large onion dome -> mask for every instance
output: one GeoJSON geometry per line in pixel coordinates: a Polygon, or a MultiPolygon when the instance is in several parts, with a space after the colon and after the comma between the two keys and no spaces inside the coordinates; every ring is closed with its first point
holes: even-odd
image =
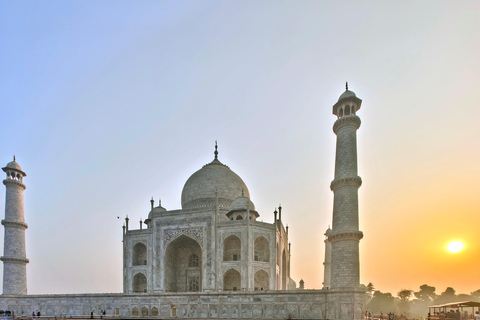
{"type": "Polygon", "coordinates": [[[199,170],[192,174],[185,184],[182,192],[181,201],[183,209],[209,206],[211,204],[215,203],[217,196],[219,206],[229,209],[233,201],[242,195],[242,190],[245,196],[249,197],[249,192],[247,186],[241,178],[227,166],[220,162],[218,158],[217,146],[215,146],[215,157],[212,162],[204,166],[199,170]]]}

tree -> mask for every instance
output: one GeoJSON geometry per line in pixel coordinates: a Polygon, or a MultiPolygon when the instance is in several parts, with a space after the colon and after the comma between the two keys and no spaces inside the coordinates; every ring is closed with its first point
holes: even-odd
{"type": "Polygon", "coordinates": [[[433,301],[436,297],[437,296],[435,293],[436,288],[434,287],[429,286],[425,284],[421,286],[420,287],[420,291],[414,293],[415,297],[420,300],[422,301],[429,302],[433,301]]]}
{"type": "Polygon", "coordinates": [[[413,295],[413,290],[403,289],[397,293],[397,295],[400,301],[399,300],[398,306],[400,310],[402,313],[406,313],[409,312],[410,306],[409,302],[411,298],[413,295]]]}
{"type": "Polygon", "coordinates": [[[407,302],[409,301],[413,294],[413,290],[403,289],[397,293],[398,298],[399,296],[400,301],[407,302]]]}
{"type": "Polygon", "coordinates": [[[451,287],[447,287],[446,289],[435,301],[436,304],[440,304],[452,302],[456,301],[456,296],[455,292],[457,292],[451,287]]]}
{"type": "Polygon", "coordinates": [[[370,298],[372,298],[375,290],[374,286],[370,281],[366,287],[366,291],[370,298]]]}
{"type": "Polygon", "coordinates": [[[374,313],[378,313],[383,310],[384,314],[385,314],[389,312],[394,312],[395,310],[394,298],[391,293],[383,293],[377,290],[378,291],[375,291],[372,298],[366,307],[367,309],[368,310],[374,313]]]}
{"type": "Polygon", "coordinates": [[[471,295],[467,294],[459,294],[456,296],[456,300],[459,301],[469,301],[473,299],[473,297],[471,295]]]}
{"type": "Polygon", "coordinates": [[[455,296],[456,291],[451,287],[447,287],[445,291],[445,293],[444,291],[441,295],[451,296],[455,296]]]}
{"type": "Polygon", "coordinates": [[[472,298],[479,300],[480,300],[480,289],[477,290],[472,292],[471,293],[472,298]]]}

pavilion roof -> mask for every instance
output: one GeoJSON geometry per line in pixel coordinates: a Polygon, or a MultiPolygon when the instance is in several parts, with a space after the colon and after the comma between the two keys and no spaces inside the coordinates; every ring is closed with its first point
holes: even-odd
{"type": "Polygon", "coordinates": [[[480,307],[480,302],[470,301],[465,301],[461,302],[453,302],[439,305],[429,306],[429,308],[452,308],[471,307],[480,307]]]}

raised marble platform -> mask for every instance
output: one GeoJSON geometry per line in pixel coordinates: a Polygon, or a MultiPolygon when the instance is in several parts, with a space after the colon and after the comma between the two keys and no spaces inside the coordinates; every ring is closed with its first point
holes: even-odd
{"type": "Polygon", "coordinates": [[[278,291],[230,292],[175,293],[139,294],[124,294],[120,293],[104,294],[62,294],[40,295],[0,295],[0,309],[14,311],[16,316],[25,315],[31,315],[33,311],[40,311],[42,316],[74,318],[76,316],[99,315],[101,310],[105,310],[108,318],[115,317],[161,318],[220,319],[337,319],[345,320],[362,319],[364,311],[364,303],[365,291],[359,288],[349,289],[278,291]]]}

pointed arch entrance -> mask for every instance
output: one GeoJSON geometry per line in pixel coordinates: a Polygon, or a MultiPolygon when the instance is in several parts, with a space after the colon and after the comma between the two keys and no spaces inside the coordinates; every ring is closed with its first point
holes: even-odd
{"type": "Polygon", "coordinates": [[[241,286],[241,277],[240,273],[236,270],[235,269],[231,269],[226,272],[225,273],[223,279],[223,286],[225,291],[239,291],[241,286]]]}
{"type": "Polygon", "coordinates": [[[254,261],[270,262],[269,261],[270,254],[269,251],[269,243],[268,241],[265,237],[261,236],[257,238],[256,237],[254,244],[254,261]]]}
{"type": "Polygon", "coordinates": [[[269,289],[269,276],[267,272],[265,270],[261,269],[262,270],[257,271],[254,276],[254,290],[256,291],[261,290],[261,291],[269,289]]]}
{"type": "Polygon", "coordinates": [[[147,280],[146,276],[142,273],[138,273],[133,277],[132,290],[135,293],[142,293],[147,292],[147,280]]]}
{"type": "Polygon", "coordinates": [[[202,271],[202,251],[198,242],[187,236],[182,235],[169,244],[166,250],[164,262],[165,262],[165,292],[178,292],[201,291],[202,271]]]}
{"type": "Polygon", "coordinates": [[[240,261],[241,259],[241,239],[234,235],[231,235],[224,240],[224,244],[223,261],[240,261]]]}
{"type": "Polygon", "coordinates": [[[144,243],[137,243],[133,248],[132,261],[132,265],[134,266],[147,265],[147,249],[144,243]]]}

